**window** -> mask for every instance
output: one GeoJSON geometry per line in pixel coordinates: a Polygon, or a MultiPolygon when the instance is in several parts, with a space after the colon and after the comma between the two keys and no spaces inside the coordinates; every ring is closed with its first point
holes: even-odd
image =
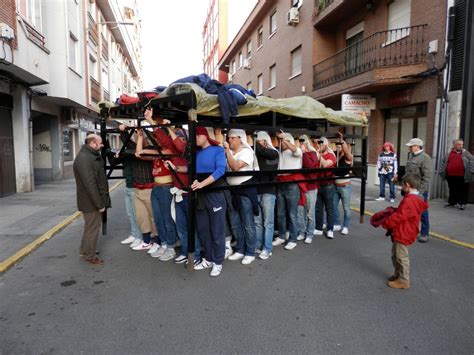
{"type": "Polygon", "coordinates": [[[291,73],[291,78],[301,74],[302,70],[301,55],[301,46],[298,47],[291,52],[291,64],[292,68],[291,73]]]}
{"type": "Polygon", "coordinates": [[[239,69],[242,68],[243,64],[243,57],[242,52],[239,52],[238,58],[239,62],[239,69]]]}
{"type": "Polygon", "coordinates": [[[346,46],[347,48],[345,65],[346,63],[346,70],[349,75],[355,74],[363,70],[363,44],[361,41],[364,36],[364,23],[363,21],[351,28],[346,31],[346,46]]]}
{"type": "Polygon", "coordinates": [[[262,95],[263,93],[263,78],[261,73],[260,76],[259,74],[257,78],[258,80],[258,90],[257,95],[262,95]]]}
{"type": "Polygon", "coordinates": [[[90,77],[91,77],[97,81],[99,80],[98,76],[99,76],[97,59],[94,56],[90,55],[89,58],[89,73],[90,77]]]}
{"type": "Polygon", "coordinates": [[[231,74],[235,74],[236,72],[236,62],[234,59],[231,64],[231,69],[230,67],[231,74]]]}
{"type": "Polygon", "coordinates": [[[257,48],[260,48],[263,44],[263,26],[262,26],[258,29],[257,36],[257,48]]]}
{"type": "Polygon", "coordinates": [[[78,67],[79,60],[78,55],[79,54],[78,47],[78,41],[77,39],[71,31],[70,33],[69,38],[69,42],[68,55],[69,53],[68,60],[69,64],[68,62],[69,67],[75,71],[75,72],[79,72],[78,67]]]}
{"type": "Polygon", "coordinates": [[[63,128],[63,156],[64,162],[72,162],[74,159],[74,136],[75,130],[69,128],[65,128],[64,130],[63,128]]]}
{"type": "Polygon", "coordinates": [[[246,84],[246,88],[248,91],[252,90],[252,85],[251,81],[246,84]]]}
{"type": "Polygon", "coordinates": [[[274,64],[270,67],[269,71],[270,81],[270,89],[276,87],[276,64],[274,64]]]}
{"type": "Polygon", "coordinates": [[[303,4],[303,0],[291,0],[290,3],[291,1],[291,6],[294,7],[298,8],[299,9],[303,4]]]}
{"type": "Polygon", "coordinates": [[[252,43],[253,42],[249,41],[247,43],[247,59],[251,59],[252,55],[252,43]]]}
{"type": "Polygon", "coordinates": [[[104,68],[102,68],[101,83],[103,88],[107,91],[109,91],[110,87],[109,82],[109,78],[108,71],[104,68]]]}
{"type": "Polygon", "coordinates": [[[28,22],[32,25],[40,32],[42,31],[41,14],[41,0],[27,0],[27,16],[28,22]]]}
{"type": "Polygon", "coordinates": [[[409,30],[407,27],[411,26],[410,25],[411,9],[411,0],[395,0],[390,3],[388,10],[388,30],[390,31],[387,39],[389,43],[409,35],[409,30]]]}
{"type": "Polygon", "coordinates": [[[276,11],[270,15],[270,36],[273,35],[274,31],[275,33],[277,29],[276,15],[276,11]]]}

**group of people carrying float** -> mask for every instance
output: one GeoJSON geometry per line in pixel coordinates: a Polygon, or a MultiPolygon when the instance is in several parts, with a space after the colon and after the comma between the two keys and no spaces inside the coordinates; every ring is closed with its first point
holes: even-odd
{"type": "Polygon", "coordinates": [[[343,235],[349,234],[351,186],[350,171],[353,161],[351,146],[344,141],[341,132],[336,143],[330,143],[326,137],[312,139],[306,135],[299,136],[297,143],[291,134],[282,131],[276,135],[277,149],[268,132],[258,131],[254,136],[253,148],[248,142],[246,131],[239,129],[230,129],[222,143],[215,139],[213,128],[197,127],[196,136],[196,171],[198,179],[188,182],[188,161],[183,158],[187,143],[187,134],[183,129],[171,127],[168,120],[153,117],[153,109],[146,109],[144,115],[145,120],[154,127],[153,136],[159,147],[153,146],[140,128],[133,139],[128,139],[127,127],[120,124],[121,138],[126,145],[124,153],[116,156],[123,163],[126,182],[125,196],[127,212],[131,227],[131,235],[120,243],[127,244],[134,250],[147,250],[151,256],[162,261],[187,262],[188,250],[188,205],[187,186],[197,192],[196,227],[194,270],[211,269],[210,276],[217,276],[221,273],[224,260],[239,261],[245,265],[251,264],[257,256],[264,261],[272,256],[273,247],[283,245],[286,250],[293,250],[300,240],[309,245],[315,236],[323,236],[325,227],[327,238],[332,239],[338,230],[343,235]],[[226,172],[240,172],[261,170],[261,174],[230,176],[224,177],[226,172]],[[337,167],[345,169],[306,173],[298,169],[332,168],[337,167]],[[216,187],[224,185],[242,187],[226,189],[202,189],[209,186],[216,187]],[[178,256],[175,249],[177,238],[181,243],[178,256]],[[343,214],[341,219],[338,206],[342,200],[343,214]],[[231,246],[231,240],[235,239],[235,250],[231,246]],[[277,172],[291,169],[298,172],[277,172]]]}

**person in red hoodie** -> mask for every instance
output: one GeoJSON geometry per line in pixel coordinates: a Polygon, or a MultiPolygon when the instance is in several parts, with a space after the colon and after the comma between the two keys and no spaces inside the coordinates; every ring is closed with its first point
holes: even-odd
{"type": "Polygon", "coordinates": [[[409,271],[410,267],[408,250],[408,246],[414,243],[419,232],[419,227],[421,219],[421,213],[428,208],[428,203],[419,196],[418,188],[421,183],[420,177],[415,174],[406,174],[402,180],[402,188],[405,193],[404,197],[395,211],[383,221],[382,227],[391,231],[392,241],[392,261],[395,271],[393,275],[389,278],[388,286],[392,288],[401,289],[406,289],[410,288],[410,284],[409,271]]]}

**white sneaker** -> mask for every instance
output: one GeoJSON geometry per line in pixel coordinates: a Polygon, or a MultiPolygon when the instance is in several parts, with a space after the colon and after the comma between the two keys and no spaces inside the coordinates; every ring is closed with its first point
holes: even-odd
{"type": "Polygon", "coordinates": [[[345,235],[349,234],[347,233],[349,232],[347,227],[344,227],[341,232],[341,234],[345,235]]]}
{"type": "Polygon", "coordinates": [[[294,249],[297,245],[297,243],[293,242],[288,242],[286,246],[284,247],[286,250],[290,250],[294,249]]]}
{"type": "Polygon", "coordinates": [[[244,255],[240,253],[233,253],[232,255],[228,257],[228,260],[235,261],[235,260],[239,260],[244,258],[244,255]]]}
{"type": "Polygon", "coordinates": [[[177,265],[178,264],[186,263],[188,259],[186,255],[180,255],[174,259],[174,261],[177,265]]]}
{"type": "Polygon", "coordinates": [[[323,235],[323,231],[321,230],[315,229],[313,233],[313,235],[318,236],[319,236],[323,235]]]}
{"type": "Polygon", "coordinates": [[[176,257],[176,253],[174,248],[170,247],[171,248],[166,248],[166,250],[160,258],[159,256],[159,260],[165,262],[173,259],[176,257]]]}
{"type": "Polygon", "coordinates": [[[277,237],[272,243],[273,246],[278,246],[284,243],[285,243],[285,239],[283,239],[279,237],[277,237]]]}
{"type": "Polygon", "coordinates": [[[194,270],[198,271],[210,268],[214,265],[212,264],[214,263],[207,261],[204,257],[201,262],[194,265],[194,270]]]}
{"type": "Polygon", "coordinates": [[[231,256],[233,254],[233,250],[231,246],[230,247],[230,243],[228,247],[226,245],[225,254],[225,259],[228,259],[230,255],[231,256]]]}
{"type": "Polygon", "coordinates": [[[222,265],[218,265],[214,263],[213,264],[212,269],[210,273],[211,278],[212,277],[215,277],[219,276],[222,270],[222,265]]]}
{"type": "Polygon", "coordinates": [[[246,256],[242,259],[241,263],[244,265],[248,265],[252,263],[255,259],[255,256],[246,256]]]}
{"type": "Polygon", "coordinates": [[[264,250],[260,253],[259,257],[260,259],[265,260],[269,258],[271,255],[272,257],[272,252],[266,251],[268,250],[264,250]]]}
{"type": "Polygon", "coordinates": [[[395,199],[390,199],[391,204],[392,203],[395,203],[395,199]]]}
{"type": "Polygon", "coordinates": [[[376,201],[383,201],[386,199],[383,197],[379,197],[374,200],[376,201]]]}
{"type": "Polygon", "coordinates": [[[262,252],[262,249],[256,249],[256,253],[259,254],[262,252]]]}
{"type": "Polygon", "coordinates": [[[327,231],[327,238],[329,239],[333,239],[334,237],[333,231],[327,231]]]}
{"type": "Polygon", "coordinates": [[[333,231],[341,231],[342,228],[341,225],[334,225],[333,227],[333,231]]]}
{"type": "Polygon", "coordinates": [[[300,234],[300,235],[297,236],[297,240],[300,241],[304,240],[306,238],[304,236],[300,234]]]}
{"type": "Polygon", "coordinates": [[[156,252],[160,247],[161,246],[157,243],[153,243],[151,248],[148,250],[148,254],[151,254],[156,252]]]}
{"type": "Polygon", "coordinates": [[[132,243],[135,239],[135,237],[134,237],[130,235],[131,236],[129,236],[125,239],[121,241],[121,245],[122,243],[123,245],[132,243]]]}
{"type": "Polygon", "coordinates": [[[311,244],[313,239],[309,237],[305,237],[307,238],[304,240],[304,243],[309,244],[311,244]]]}
{"type": "Polygon", "coordinates": [[[167,246],[165,245],[163,245],[157,249],[154,253],[150,254],[151,257],[155,258],[159,258],[164,254],[167,249],[167,246]]]}
{"type": "Polygon", "coordinates": [[[151,243],[145,243],[143,242],[137,246],[133,248],[132,249],[136,251],[145,250],[147,250],[151,248],[152,247],[151,243]]]}
{"type": "Polygon", "coordinates": [[[137,246],[141,244],[142,244],[143,240],[139,238],[135,238],[133,242],[131,243],[130,248],[132,248],[132,249],[137,246]]]}

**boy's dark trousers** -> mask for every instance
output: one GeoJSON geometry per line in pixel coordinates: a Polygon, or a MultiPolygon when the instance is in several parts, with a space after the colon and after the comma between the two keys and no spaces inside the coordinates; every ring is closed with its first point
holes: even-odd
{"type": "Polygon", "coordinates": [[[396,241],[393,241],[392,250],[392,262],[395,270],[395,274],[401,282],[409,284],[410,283],[409,274],[410,265],[409,258],[408,247],[396,241]]]}

